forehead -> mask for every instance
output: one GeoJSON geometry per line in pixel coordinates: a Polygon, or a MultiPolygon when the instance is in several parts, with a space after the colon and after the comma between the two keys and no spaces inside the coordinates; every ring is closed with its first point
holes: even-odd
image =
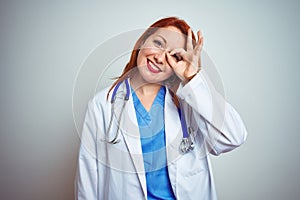
{"type": "Polygon", "coordinates": [[[185,48],[185,35],[177,28],[172,26],[168,26],[170,27],[160,28],[150,37],[161,37],[164,39],[165,39],[167,47],[172,48],[185,48]]]}

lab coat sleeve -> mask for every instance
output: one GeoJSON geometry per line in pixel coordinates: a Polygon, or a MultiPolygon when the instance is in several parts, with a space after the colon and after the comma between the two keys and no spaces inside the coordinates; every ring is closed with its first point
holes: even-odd
{"type": "Polygon", "coordinates": [[[88,104],[88,106],[85,117],[82,129],[81,141],[78,159],[78,166],[76,180],[75,185],[76,199],[81,200],[97,200],[97,186],[98,178],[96,157],[97,159],[96,148],[96,141],[97,121],[96,110],[100,108],[98,108],[94,99],[91,99],[88,104]]]}
{"type": "Polygon", "coordinates": [[[245,126],[239,115],[233,107],[229,103],[225,101],[224,97],[218,92],[210,81],[204,70],[201,70],[196,76],[185,85],[180,85],[177,91],[177,96],[188,106],[192,108],[192,114],[205,141],[205,144],[209,147],[209,152],[214,155],[218,155],[221,153],[228,152],[244,143],[246,139],[247,133],[245,126]]]}

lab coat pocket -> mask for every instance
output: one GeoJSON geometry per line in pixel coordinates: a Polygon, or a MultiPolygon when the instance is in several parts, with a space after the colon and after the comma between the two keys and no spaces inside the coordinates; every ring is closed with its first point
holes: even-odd
{"type": "Polygon", "coordinates": [[[196,153],[192,154],[191,152],[190,155],[186,155],[186,159],[182,160],[181,166],[178,166],[178,172],[177,193],[181,198],[182,199],[206,199],[204,194],[203,191],[205,191],[209,190],[209,171],[207,165],[207,158],[201,158],[200,160],[196,153]]]}
{"type": "Polygon", "coordinates": [[[187,153],[181,157],[180,162],[181,167],[180,168],[181,173],[183,177],[188,177],[193,176],[204,171],[207,171],[208,167],[207,166],[207,161],[205,157],[203,158],[201,158],[197,152],[197,146],[194,150],[187,153]]]}

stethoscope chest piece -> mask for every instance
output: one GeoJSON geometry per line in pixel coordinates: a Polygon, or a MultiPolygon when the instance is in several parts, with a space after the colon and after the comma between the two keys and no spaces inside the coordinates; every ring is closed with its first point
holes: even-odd
{"type": "Polygon", "coordinates": [[[183,137],[179,147],[180,152],[184,154],[189,152],[189,151],[193,150],[195,146],[192,140],[191,141],[191,137],[185,137],[184,139],[183,137]]]}

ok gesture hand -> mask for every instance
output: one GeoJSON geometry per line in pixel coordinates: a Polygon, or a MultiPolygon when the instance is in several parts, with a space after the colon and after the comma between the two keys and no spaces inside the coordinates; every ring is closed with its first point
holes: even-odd
{"type": "Polygon", "coordinates": [[[196,43],[195,47],[193,47],[192,34],[192,30],[190,29],[189,28],[186,43],[186,50],[182,48],[178,48],[171,51],[166,54],[168,62],[173,69],[176,75],[180,78],[183,83],[187,83],[191,78],[193,78],[196,73],[199,72],[201,65],[201,60],[200,58],[201,52],[203,45],[203,39],[202,35],[200,31],[197,32],[198,37],[198,41],[196,43]]]}

